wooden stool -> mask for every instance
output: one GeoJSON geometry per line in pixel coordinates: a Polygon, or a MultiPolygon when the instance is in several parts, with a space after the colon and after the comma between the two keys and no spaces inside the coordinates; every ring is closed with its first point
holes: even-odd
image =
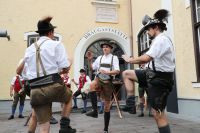
{"type": "Polygon", "coordinates": [[[121,87],[123,83],[122,81],[114,81],[112,82],[113,86],[113,98],[111,102],[111,106],[110,104],[111,107],[114,102],[115,102],[117,107],[118,114],[121,119],[123,118],[119,105],[118,97],[120,90],[121,87]]]}

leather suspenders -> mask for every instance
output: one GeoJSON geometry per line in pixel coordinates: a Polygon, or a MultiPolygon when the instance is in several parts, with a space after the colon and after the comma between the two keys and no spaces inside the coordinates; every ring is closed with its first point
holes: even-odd
{"type": "Polygon", "coordinates": [[[40,64],[43,71],[44,76],[46,76],[46,72],[44,68],[44,66],[41,59],[40,50],[41,45],[46,41],[50,39],[47,39],[45,40],[38,46],[36,42],[34,43],[36,50],[36,63],[37,77],[41,76],[39,74],[39,64],[40,64]]]}

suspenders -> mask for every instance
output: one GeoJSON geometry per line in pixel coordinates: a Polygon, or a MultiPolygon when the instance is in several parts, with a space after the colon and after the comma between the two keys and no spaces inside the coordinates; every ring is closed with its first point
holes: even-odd
{"type": "Polygon", "coordinates": [[[34,43],[36,50],[36,65],[37,77],[39,77],[39,64],[40,64],[43,71],[44,76],[46,76],[46,72],[44,68],[44,66],[41,59],[40,52],[40,48],[43,43],[48,40],[50,39],[47,39],[45,40],[38,46],[36,42],[34,43]]]}
{"type": "Polygon", "coordinates": [[[103,54],[100,59],[100,63],[98,71],[101,67],[102,67],[110,68],[110,72],[111,70],[112,72],[113,60],[114,55],[112,55],[111,64],[101,63],[103,56],[103,54]]]}

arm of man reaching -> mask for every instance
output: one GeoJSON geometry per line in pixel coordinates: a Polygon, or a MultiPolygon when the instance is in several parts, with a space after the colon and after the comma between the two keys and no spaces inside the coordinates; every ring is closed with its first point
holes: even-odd
{"type": "Polygon", "coordinates": [[[138,57],[133,58],[135,57],[131,57],[127,55],[122,55],[122,57],[127,63],[136,64],[143,64],[151,61],[153,58],[146,54],[140,56],[138,57]]]}
{"type": "Polygon", "coordinates": [[[69,64],[70,65],[66,68],[62,68],[60,72],[59,71],[60,74],[69,73],[69,71],[71,67],[73,60],[71,58],[67,58],[67,60],[69,64]]]}
{"type": "Polygon", "coordinates": [[[10,97],[14,96],[13,95],[14,85],[11,85],[10,88],[10,97]]]}
{"type": "Polygon", "coordinates": [[[71,81],[76,85],[80,85],[73,79],[71,81]]]}
{"type": "Polygon", "coordinates": [[[23,60],[20,65],[17,67],[16,72],[18,75],[21,75],[22,72],[24,67],[25,63],[23,60]]]}

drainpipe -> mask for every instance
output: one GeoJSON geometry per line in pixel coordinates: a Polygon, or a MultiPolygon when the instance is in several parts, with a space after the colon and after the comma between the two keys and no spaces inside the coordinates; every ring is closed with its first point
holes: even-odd
{"type": "MultiPolygon", "coordinates": [[[[129,9],[130,19],[130,23],[129,21],[130,25],[130,46],[131,52],[131,56],[133,56],[133,24],[132,11],[132,0],[129,0],[129,9]]],[[[133,69],[134,67],[134,65],[130,65],[130,68],[133,69]]]]}

